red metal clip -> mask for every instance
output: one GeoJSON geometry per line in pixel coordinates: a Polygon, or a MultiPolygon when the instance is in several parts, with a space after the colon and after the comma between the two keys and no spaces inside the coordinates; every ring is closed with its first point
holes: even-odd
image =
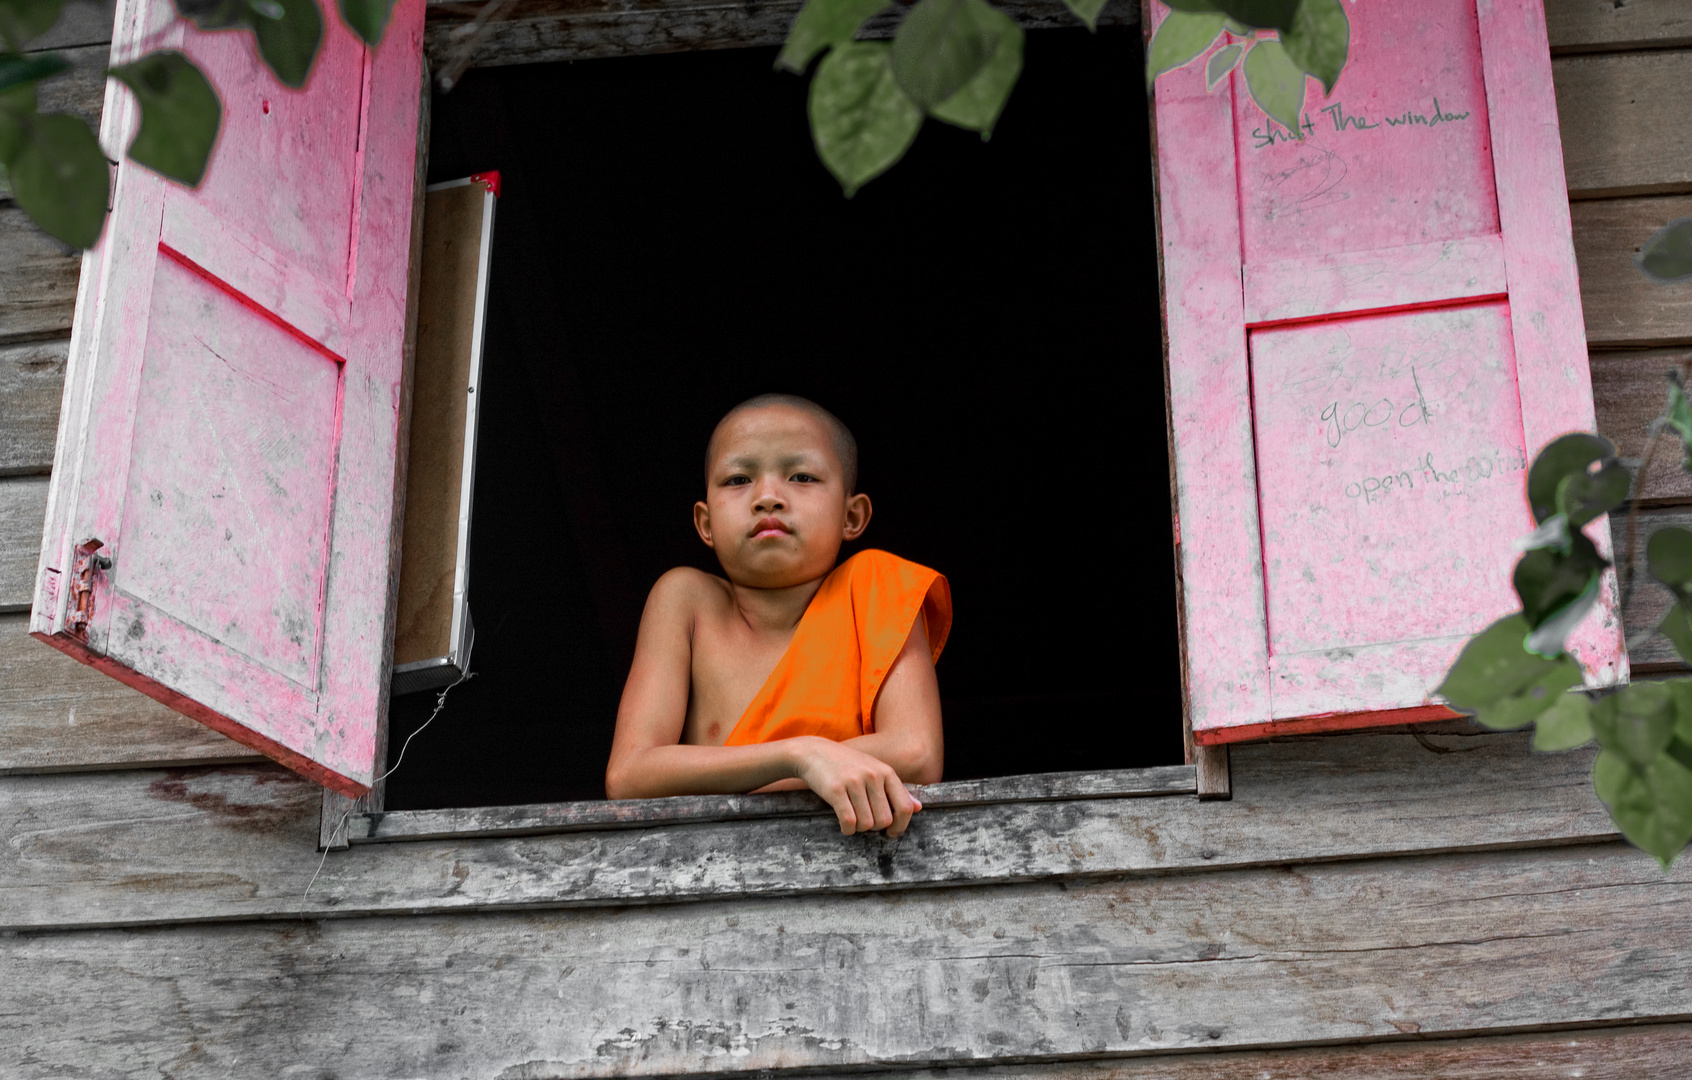
{"type": "Polygon", "coordinates": [[[74,564],[70,584],[69,606],[66,617],[66,631],[85,642],[93,613],[94,573],[98,570],[109,569],[113,563],[110,559],[96,553],[104,546],[102,540],[91,538],[76,547],[74,564]]]}
{"type": "Polygon", "coordinates": [[[501,174],[495,170],[473,174],[470,178],[472,182],[480,184],[497,198],[501,197],[501,174]]]}

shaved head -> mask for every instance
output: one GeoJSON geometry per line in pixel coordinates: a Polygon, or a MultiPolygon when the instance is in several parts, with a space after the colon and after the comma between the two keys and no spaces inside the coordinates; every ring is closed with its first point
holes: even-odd
{"type": "Polygon", "coordinates": [[[825,408],[806,398],[792,394],[770,393],[759,395],[742,402],[731,409],[719,420],[707,445],[706,464],[707,483],[715,454],[715,443],[718,434],[731,419],[744,412],[769,407],[784,406],[808,412],[822,421],[831,434],[835,452],[841,465],[846,495],[855,494],[858,470],[858,450],[855,438],[845,424],[825,408]]]}

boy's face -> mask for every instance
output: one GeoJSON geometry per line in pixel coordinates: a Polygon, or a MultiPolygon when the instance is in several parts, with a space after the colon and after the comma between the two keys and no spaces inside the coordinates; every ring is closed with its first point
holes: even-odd
{"type": "Polygon", "coordinates": [[[872,512],[867,495],[845,493],[843,470],[827,423],[805,410],[781,404],[743,411],[729,418],[716,432],[711,448],[706,499],[694,505],[694,522],[703,541],[715,551],[728,578],[736,584],[756,588],[786,588],[822,577],[832,569],[842,543],[862,535],[872,512]]]}

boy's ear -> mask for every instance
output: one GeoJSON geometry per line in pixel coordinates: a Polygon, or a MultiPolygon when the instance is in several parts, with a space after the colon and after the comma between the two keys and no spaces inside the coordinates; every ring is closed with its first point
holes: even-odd
{"type": "Polygon", "coordinates": [[[714,543],[710,520],[710,513],[706,501],[695,502],[693,510],[693,522],[700,537],[707,547],[714,549],[714,543]]]}
{"type": "Polygon", "coordinates": [[[847,498],[843,532],[843,541],[855,541],[864,533],[871,518],[873,510],[870,499],[866,494],[858,493],[847,498]]]}

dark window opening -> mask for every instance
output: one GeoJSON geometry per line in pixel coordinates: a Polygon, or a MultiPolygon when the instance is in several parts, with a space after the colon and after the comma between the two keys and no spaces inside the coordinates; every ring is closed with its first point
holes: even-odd
{"type": "MultiPolygon", "coordinates": [[[[615,714],[647,589],[672,565],[719,569],[690,526],[706,436],[728,406],[764,390],[812,396],[854,428],[875,516],[863,542],[940,569],[952,582],[957,622],[938,668],[946,728],[946,779],[1180,763],[1181,721],[1161,343],[1146,106],[1136,33],[1075,30],[1031,32],[1024,75],[991,142],[930,120],[904,160],[847,201],[814,156],[806,121],[807,80],[772,73],[774,50],[761,49],[474,70],[433,108],[431,182],[497,168],[502,174],[484,362],[470,585],[476,679],[459,687],[388,784],[389,809],[599,799],[615,714]]],[[[389,754],[431,713],[432,692],[394,699],[389,754]]]]}

